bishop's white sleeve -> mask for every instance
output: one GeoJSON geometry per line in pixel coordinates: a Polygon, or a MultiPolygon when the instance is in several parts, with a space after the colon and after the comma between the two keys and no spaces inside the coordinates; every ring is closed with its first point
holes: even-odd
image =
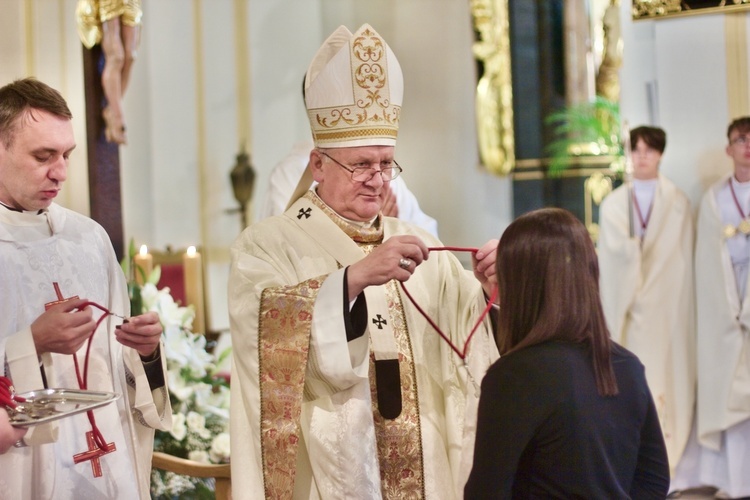
{"type": "Polygon", "coordinates": [[[347,342],[343,297],[345,269],[339,269],[329,275],[322,285],[317,297],[314,310],[305,388],[317,396],[327,395],[344,390],[368,378],[369,362],[369,335],[364,335],[347,342]]]}

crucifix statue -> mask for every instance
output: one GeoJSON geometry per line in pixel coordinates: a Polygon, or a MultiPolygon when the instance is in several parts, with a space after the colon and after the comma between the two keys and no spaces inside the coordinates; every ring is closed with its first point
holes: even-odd
{"type": "Polygon", "coordinates": [[[76,13],[79,35],[84,46],[83,54],[86,112],[88,167],[91,217],[103,226],[111,239],[118,259],[122,259],[125,247],[123,234],[119,152],[118,146],[127,142],[126,128],[122,107],[122,97],[127,87],[139,40],[142,12],[140,0],[78,0],[76,13]]]}

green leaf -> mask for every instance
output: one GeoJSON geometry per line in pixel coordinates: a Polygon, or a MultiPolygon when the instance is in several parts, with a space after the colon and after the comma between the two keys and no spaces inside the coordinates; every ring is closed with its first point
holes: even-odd
{"type": "Polygon", "coordinates": [[[143,303],[141,295],[141,288],[138,284],[134,282],[130,282],[128,285],[128,289],[130,301],[130,312],[131,316],[135,316],[143,314],[143,303]]]}
{"type": "Polygon", "coordinates": [[[565,169],[572,164],[578,155],[573,153],[581,145],[593,144],[601,151],[605,151],[609,154],[621,154],[622,148],[620,141],[620,123],[619,104],[598,96],[594,101],[575,104],[551,113],[544,119],[544,123],[552,128],[554,139],[544,148],[550,159],[548,172],[552,176],[560,176],[565,169]]]}
{"type": "Polygon", "coordinates": [[[153,269],[151,273],[147,278],[146,282],[154,285],[155,286],[159,283],[161,275],[161,267],[162,266],[158,265],[153,268],[153,269]]]}

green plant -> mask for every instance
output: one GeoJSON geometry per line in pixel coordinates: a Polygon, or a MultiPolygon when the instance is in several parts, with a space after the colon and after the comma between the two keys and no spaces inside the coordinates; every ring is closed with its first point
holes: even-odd
{"type": "Polygon", "coordinates": [[[617,157],[611,166],[613,170],[621,172],[623,163],[622,158],[623,152],[620,137],[620,120],[619,103],[597,96],[593,101],[574,104],[552,113],[545,120],[545,124],[551,125],[554,139],[545,149],[550,158],[549,171],[550,176],[557,176],[579,157],[604,155],[617,157]]]}

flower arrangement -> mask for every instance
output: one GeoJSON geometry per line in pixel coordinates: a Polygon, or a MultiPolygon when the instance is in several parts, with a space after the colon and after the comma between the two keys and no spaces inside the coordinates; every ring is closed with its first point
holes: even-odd
{"type": "MultiPolygon", "coordinates": [[[[228,463],[230,454],[229,435],[229,385],[227,379],[217,375],[217,368],[230,354],[229,348],[216,355],[207,351],[205,336],[190,332],[195,313],[192,307],[183,307],[175,302],[168,288],[157,289],[160,272],[158,265],[149,277],[144,277],[145,285],[138,285],[131,279],[129,286],[132,304],[134,295],[138,303],[133,304],[133,313],[151,311],[158,312],[163,327],[164,349],[162,355],[166,357],[169,394],[173,412],[172,427],[170,431],[155,431],[154,450],[202,463],[228,463]]],[[[182,476],[167,471],[152,470],[151,494],[153,498],[214,498],[213,488],[205,479],[182,476]]],[[[138,271],[133,264],[134,247],[131,242],[130,263],[122,262],[126,275],[131,277],[138,271]]]]}

